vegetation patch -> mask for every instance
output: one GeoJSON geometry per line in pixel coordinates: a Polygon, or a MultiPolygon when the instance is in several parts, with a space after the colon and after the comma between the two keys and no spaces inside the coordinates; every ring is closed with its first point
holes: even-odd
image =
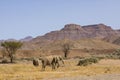
{"type": "Polygon", "coordinates": [[[90,57],[92,58],[88,58],[82,59],[80,60],[77,65],[80,66],[85,66],[89,65],[93,63],[98,63],[99,60],[101,60],[95,57],[90,57]]]}

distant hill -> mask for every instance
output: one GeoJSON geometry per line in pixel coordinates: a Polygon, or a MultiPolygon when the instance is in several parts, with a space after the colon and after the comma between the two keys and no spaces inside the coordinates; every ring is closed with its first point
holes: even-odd
{"type": "MultiPolygon", "coordinates": [[[[90,39],[86,39],[74,40],[68,40],[68,42],[74,44],[73,50],[74,49],[85,49],[83,48],[92,49],[111,49],[120,48],[120,46],[117,46],[117,45],[106,42],[99,39],[94,39],[96,38],[92,39],[88,38],[90,39]]],[[[64,43],[64,40],[58,40],[56,41],[45,41],[41,42],[43,41],[38,42],[34,42],[33,45],[37,47],[35,48],[43,47],[47,49],[54,50],[60,49],[61,48],[61,44],[64,43]]]]}
{"type": "Polygon", "coordinates": [[[24,38],[19,40],[20,41],[24,42],[25,41],[29,41],[33,39],[33,37],[32,36],[28,36],[24,38]]]}
{"type": "Polygon", "coordinates": [[[120,45],[120,36],[110,36],[103,38],[104,41],[118,45],[120,45]]]}
{"type": "MultiPolygon", "coordinates": [[[[53,31],[50,32],[45,34],[46,35],[35,37],[37,38],[33,38],[30,42],[26,42],[25,48],[36,49],[42,47],[46,48],[47,49],[60,49],[60,46],[59,45],[65,41],[63,40],[67,40],[65,39],[72,41],[74,44],[74,48],[80,48],[78,49],[89,48],[102,49],[106,49],[119,48],[120,46],[114,45],[116,44],[109,43],[109,41],[107,42],[104,40],[103,39],[108,37],[108,38],[112,36],[120,36],[119,31],[120,30],[115,30],[113,29],[109,26],[102,24],[98,24],[83,26],[81,26],[77,24],[66,24],[61,30],[53,31]],[[28,45],[30,46],[27,46],[28,45]]],[[[112,37],[111,39],[113,39],[112,37]]]]}
{"type": "MultiPolygon", "coordinates": [[[[77,24],[66,24],[61,30],[53,31],[50,32],[45,34],[46,35],[35,37],[37,38],[34,38],[30,36],[24,38],[19,40],[20,41],[24,42],[24,45],[22,49],[38,49],[42,47],[52,49],[59,49],[60,47],[61,46],[57,47],[57,46],[61,44],[66,39],[67,39],[73,42],[76,49],[77,48],[98,48],[102,49],[107,48],[118,48],[119,46],[113,44],[120,44],[120,30],[115,30],[111,28],[111,27],[104,24],[98,24],[82,26],[77,24]]],[[[6,41],[12,41],[16,39],[14,39],[9,39],[6,41]]]]}
{"type": "Polygon", "coordinates": [[[113,29],[109,26],[102,24],[98,24],[92,25],[82,26],[75,24],[68,24],[62,29],[57,31],[53,31],[42,36],[39,36],[32,40],[40,39],[40,40],[44,39],[49,40],[60,40],[65,39],[78,40],[84,38],[103,38],[109,36],[115,35],[116,37],[116,35],[120,36],[119,31],[118,29],[118,31],[113,29]]]}
{"type": "MultiPolygon", "coordinates": [[[[61,51],[61,44],[62,44],[66,41],[73,44],[72,49],[72,55],[80,55],[80,53],[83,53],[83,55],[85,51],[89,49],[91,50],[101,50],[100,54],[101,52],[102,54],[102,49],[103,51],[107,49],[108,50],[113,50],[120,49],[120,30],[115,30],[113,29],[109,26],[102,24],[98,24],[82,26],[77,24],[66,24],[62,29],[54,31],[49,32],[42,36],[38,36],[35,38],[33,38],[30,36],[24,38],[19,40],[20,42],[21,40],[24,44],[22,48],[21,48],[22,50],[18,53],[22,53],[24,54],[19,54],[19,56],[36,56],[34,55],[38,56],[42,54],[48,54],[57,53],[55,54],[64,53],[62,52],[61,51]],[[82,50],[84,50],[83,52],[79,52],[82,50]],[[77,51],[77,52],[74,51],[78,50],[77,51]]],[[[94,52],[96,53],[98,51],[94,52]]]]}

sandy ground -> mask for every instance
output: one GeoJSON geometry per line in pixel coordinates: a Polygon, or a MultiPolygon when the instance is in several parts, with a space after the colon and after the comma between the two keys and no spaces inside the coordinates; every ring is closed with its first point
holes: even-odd
{"type": "Polygon", "coordinates": [[[105,75],[101,75],[91,76],[81,76],[71,77],[67,77],[55,79],[45,79],[48,80],[120,80],[120,74],[103,74],[105,75]]]}
{"type": "MultiPolygon", "coordinates": [[[[69,77],[65,77],[52,79],[43,79],[46,80],[120,80],[120,74],[119,73],[115,74],[117,73],[104,73],[106,74],[102,74],[90,75],[84,75],[74,76],[70,77],[69,75],[69,77]]],[[[98,65],[101,66],[108,66],[106,67],[111,66],[119,66],[120,64],[120,60],[116,60],[106,59],[107,60],[102,60],[97,64],[98,67],[98,65]]],[[[96,65],[95,65],[95,66],[96,66],[96,65]]]]}
{"type": "Polygon", "coordinates": [[[41,69],[41,65],[38,67],[34,67],[32,64],[32,62],[21,63],[13,64],[0,64],[0,80],[120,80],[120,60],[103,59],[105,60],[101,60],[99,63],[90,65],[85,67],[80,66],[76,66],[76,61],[74,60],[69,60],[65,62],[65,67],[61,67],[54,71],[51,70],[51,67],[47,67],[46,70],[47,71],[40,71],[41,69]]]}

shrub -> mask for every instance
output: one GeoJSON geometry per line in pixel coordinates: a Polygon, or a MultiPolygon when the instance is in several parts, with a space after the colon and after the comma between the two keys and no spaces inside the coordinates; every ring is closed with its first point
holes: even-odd
{"type": "Polygon", "coordinates": [[[81,66],[87,66],[89,62],[85,59],[83,59],[79,61],[78,65],[81,66]]]}
{"type": "Polygon", "coordinates": [[[77,65],[80,66],[86,66],[93,63],[98,63],[99,59],[94,57],[90,57],[92,58],[81,59],[78,63],[77,65]]]}
{"type": "Polygon", "coordinates": [[[93,58],[89,58],[88,61],[92,63],[97,63],[99,59],[94,57],[93,58]]]}
{"type": "Polygon", "coordinates": [[[106,55],[106,58],[111,59],[120,59],[120,49],[118,49],[112,53],[108,55],[106,55]]]}

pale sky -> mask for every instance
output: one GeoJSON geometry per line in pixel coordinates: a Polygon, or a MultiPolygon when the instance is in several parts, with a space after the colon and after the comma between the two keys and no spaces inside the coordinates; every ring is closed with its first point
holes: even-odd
{"type": "Polygon", "coordinates": [[[64,27],[65,24],[73,23],[78,24],[83,26],[84,25],[96,24],[103,23],[107,25],[112,27],[114,29],[120,29],[120,0],[0,0],[0,40],[3,39],[8,39],[10,38],[19,39],[23,38],[27,36],[32,36],[34,37],[42,35],[51,31],[58,30],[64,27]]]}

